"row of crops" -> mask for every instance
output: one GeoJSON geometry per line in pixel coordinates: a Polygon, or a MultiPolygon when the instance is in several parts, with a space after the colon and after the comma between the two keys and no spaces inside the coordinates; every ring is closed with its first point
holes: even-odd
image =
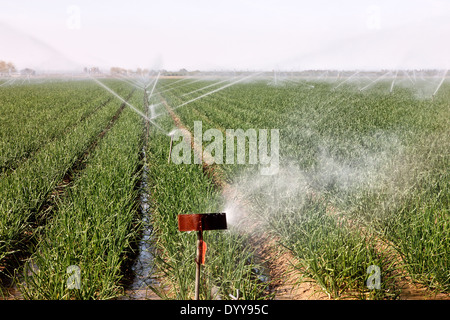
{"type": "Polygon", "coordinates": [[[236,84],[188,104],[184,103],[222,86],[225,80],[212,81],[159,79],[151,99],[137,83],[103,79],[103,83],[142,112],[152,116],[157,124],[147,132],[143,118],[93,81],[53,82],[0,88],[1,113],[0,138],[0,277],[3,289],[13,280],[26,299],[113,299],[123,295],[126,269],[135,253],[143,224],[139,204],[139,184],[144,160],[150,204],[151,245],[154,249],[156,273],[161,286],[151,288],[164,299],[192,299],[194,294],[196,234],[177,232],[177,214],[223,212],[233,201],[223,188],[234,191],[246,210],[224,231],[205,233],[204,240],[208,244],[200,294],[201,299],[229,299],[238,292],[241,299],[268,299],[274,296],[273,286],[261,272],[266,266],[257,253],[259,246],[275,245],[293,256],[290,267],[307,279],[315,282],[330,298],[391,299],[400,297],[406,281],[432,289],[431,294],[449,294],[450,216],[448,211],[449,87],[445,82],[435,99],[417,99],[413,89],[399,88],[390,94],[390,83],[381,81],[361,93],[349,83],[334,91],[335,83],[323,81],[299,81],[270,87],[265,80],[236,84]],[[226,129],[280,129],[280,167],[277,175],[261,176],[258,165],[214,164],[214,176],[200,164],[176,164],[168,161],[170,139],[167,134],[177,126],[166,107],[172,107],[174,114],[189,131],[194,132],[194,121],[202,121],[202,130],[218,129],[225,134],[226,129]],[[381,269],[380,287],[374,290],[367,285],[371,265],[381,269]],[[68,281],[75,275],[79,281],[74,285],[68,281]]]}
{"type": "MultiPolygon", "coordinates": [[[[125,252],[129,249],[137,220],[135,181],[139,178],[140,152],[143,124],[136,115],[90,82],[30,85],[12,89],[16,97],[15,108],[5,104],[13,118],[6,117],[2,124],[3,136],[10,137],[6,125],[12,126],[15,119],[25,119],[24,124],[16,123],[16,127],[23,128],[25,132],[17,131],[17,135],[23,134],[13,145],[19,150],[4,160],[5,168],[0,179],[2,197],[0,207],[0,260],[2,287],[14,280],[24,298],[53,299],[102,299],[117,296],[122,264],[125,252]],[[69,290],[67,280],[69,266],[76,266],[85,282],[76,290],[69,290]],[[27,118],[22,114],[21,103],[32,106],[35,117],[26,110],[27,118]],[[43,133],[32,128],[42,128],[43,133]]],[[[124,96],[132,97],[134,91],[131,87],[111,82],[110,85],[124,96]]],[[[0,95],[10,97],[11,91],[3,89],[0,95]]],[[[6,144],[12,141],[5,138],[6,144]]]]}

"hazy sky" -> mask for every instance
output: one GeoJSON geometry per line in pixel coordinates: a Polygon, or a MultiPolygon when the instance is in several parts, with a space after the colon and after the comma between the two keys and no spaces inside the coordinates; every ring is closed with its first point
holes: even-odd
{"type": "Polygon", "coordinates": [[[366,0],[296,0],[256,1],[234,0],[221,1],[207,0],[122,1],[90,0],[33,0],[0,0],[0,59],[14,62],[19,68],[30,67],[38,69],[70,69],[96,65],[106,69],[111,66],[152,68],[200,70],[243,69],[255,70],[325,68],[351,69],[408,68],[448,68],[450,63],[450,0],[400,0],[396,1],[366,0]]]}

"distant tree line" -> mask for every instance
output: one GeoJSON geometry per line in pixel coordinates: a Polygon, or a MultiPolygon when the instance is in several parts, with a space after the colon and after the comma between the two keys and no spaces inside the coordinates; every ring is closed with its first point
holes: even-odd
{"type": "Polygon", "coordinates": [[[0,74],[8,74],[12,73],[17,72],[16,68],[12,62],[7,62],[0,60],[0,74]]]}
{"type": "Polygon", "coordinates": [[[177,71],[168,71],[164,69],[160,70],[151,70],[144,68],[138,68],[134,70],[130,69],[127,69],[119,67],[111,67],[110,70],[110,74],[113,75],[140,75],[144,76],[147,75],[153,75],[158,73],[158,72],[163,76],[181,76],[194,75],[199,73],[201,72],[197,70],[195,71],[189,71],[183,68],[177,71]]]}
{"type": "Polygon", "coordinates": [[[100,74],[101,72],[99,68],[97,67],[84,67],[83,71],[86,73],[93,74],[100,74]]]}

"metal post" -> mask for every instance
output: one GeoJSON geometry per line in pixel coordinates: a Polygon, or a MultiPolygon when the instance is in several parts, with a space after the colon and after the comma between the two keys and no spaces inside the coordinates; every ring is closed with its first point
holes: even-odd
{"type": "Polygon", "coordinates": [[[226,214],[224,213],[210,213],[206,214],[178,214],[178,231],[197,231],[197,246],[195,263],[196,263],[195,295],[195,300],[199,300],[200,276],[201,266],[204,262],[204,256],[207,248],[206,243],[203,242],[203,236],[202,232],[208,230],[216,230],[227,229],[226,214]]]}
{"type": "Polygon", "coordinates": [[[196,271],[195,292],[195,300],[199,300],[199,294],[200,278],[200,274],[202,258],[203,250],[202,245],[203,241],[202,230],[201,230],[197,232],[197,244],[196,265],[196,271]]]}

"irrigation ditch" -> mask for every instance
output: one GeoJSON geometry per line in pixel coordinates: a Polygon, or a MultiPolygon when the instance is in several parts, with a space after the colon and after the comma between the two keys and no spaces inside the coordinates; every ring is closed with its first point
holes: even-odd
{"type": "MultiPolygon", "coordinates": [[[[57,213],[58,199],[65,196],[65,191],[71,186],[77,174],[85,169],[87,157],[95,150],[99,143],[112,128],[118,120],[126,106],[126,102],[122,102],[107,124],[91,141],[87,148],[76,157],[70,167],[65,171],[61,180],[48,193],[27,222],[28,226],[19,240],[20,246],[13,254],[9,256],[1,266],[0,281],[1,286],[6,288],[6,292],[0,292],[4,299],[14,300],[23,298],[18,285],[23,279],[20,270],[24,269],[25,265],[33,266],[33,261],[30,260],[36,240],[39,236],[40,230],[51,221],[52,217],[57,213]]],[[[78,123],[92,116],[99,110],[113,100],[111,96],[91,112],[83,116],[77,123],[78,123]]],[[[125,99],[127,101],[133,96],[135,89],[132,89],[125,99]]],[[[67,127],[64,132],[68,131],[67,127]]]]}
{"type": "MultiPolygon", "coordinates": [[[[148,288],[153,287],[157,287],[159,283],[158,279],[153,275],[154,267],[154,258],[155,250],[153,246],[153,231],[150,222],[150,197],[147,180],[148,178],[148,170],[146,150],[148,143],[150,128],[150,120],[143,119],[144,125],[143,140],[143,144],[140,157],[142,163],[141,172],[141,176],[137,186],[138,194],[139,210],[138,214],[141,220],[142,224],[139,235],[139,241],[135,243],[130,254],[130,258],[126,263],[124,269],[124,278],[123,283],[125,290],[124,295],[118,298],[121,300],[142,300],[146,299],[157,300],[161,298],[148,288]]],[[[149,113],[148,96],[146,88],[144,88],[144,97],[143,99],[144,113],[148,118],[149,113]]]]}

